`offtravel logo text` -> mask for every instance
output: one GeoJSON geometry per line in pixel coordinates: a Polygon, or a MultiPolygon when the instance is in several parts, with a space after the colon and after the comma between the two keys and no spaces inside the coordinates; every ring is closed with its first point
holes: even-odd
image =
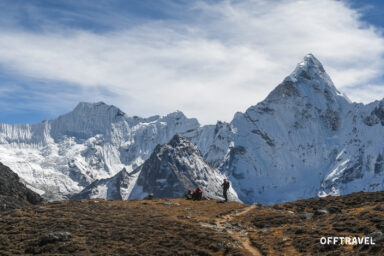
{"type": "Polygon", "coordinates": [[[325,245],[375,245],[375,243],[372,237],[364,236],[362,237],[321,237],[320,240],[320,244],[325,245]]]}

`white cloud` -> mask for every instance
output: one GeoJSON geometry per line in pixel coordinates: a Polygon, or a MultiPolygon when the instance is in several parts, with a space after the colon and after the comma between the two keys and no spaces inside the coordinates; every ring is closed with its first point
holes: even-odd
{"type": "Polygon", "coordinates": [[[359,102],[364,102],[368,103],[372,102],[376,100],[380,100],[384,99],[384,84],[369,84],[362,87],[358,87],[360,86],[346,88],[345,90],[349,97],[350,98],[354,99],[354,101],[359,102]]]}
{"type": "MultiPolygon", "coordinates": [[[[115,95],[112,99],[98,94],[97,100],[104,100],[119,107],[128,114],[146,116],[156,114],[165,114],[178,108],[189,116],[197,117],[202,123],[213,123],[217,120],[230,121],[235,111],[242,111],[262,100],[284,77],[290,73],[305,54],[312,52],[322,61],[340,91],[355,91],[356,85],[362,93],[349,95],[351,99],[364,102],[383,97],[381,88],[371,91],[370,81],[378,78],[384,66],[384,39],[374,28],[360,22],[358,12],[351,9],[343,2],[330,0],[284,1],[250,0],[246,1],[223,1],[213,4],[202,2],[193,5],[187,12],[200,13],[195,18],[181,24],[171,20],[154,22],[101,34],[78,30],[58,30],[44,33],[35,33],[18,30],[11,31],[7,30],[0,31],[0,63],[11,71],[36,78],[77,84],[83,90],[73,92],[76,100],[82,97],[84,101],[95,100],[94,95],[90,97],[85,88],[105,88],[115,95]]],[[[59,92],[51,97],[61,97],[59,92]]]]}

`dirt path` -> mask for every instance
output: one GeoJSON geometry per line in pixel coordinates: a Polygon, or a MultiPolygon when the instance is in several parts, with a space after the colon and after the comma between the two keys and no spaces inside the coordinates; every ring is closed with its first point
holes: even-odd
{"type": "Polygon", "coordinates": [[[202,226],[208,227],[216,231],[220,232],[224,232],[228,234],[235,240],[251,255],[260,256],[262,255],[257,248],[253,246],[248,236],[247,229],[242,227],[241,225],[233,225],[230,223],[233,218],[237,216],[240,216],[245,214],[256,207],[255,204],[236,211],[234,213],[230,213],[216,218],[213,222],[209,223],[201,223],[202,226]]]}

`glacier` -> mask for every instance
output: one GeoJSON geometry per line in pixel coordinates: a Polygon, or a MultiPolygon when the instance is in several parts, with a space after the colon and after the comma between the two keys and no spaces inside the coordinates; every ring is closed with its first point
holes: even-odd
{"type": "MultiPolygon", "coordinates": [[[[237,112],[231,122],[219,122],[214,125],[201,126],[196,118],[188,118],[180,111],[163,116],[154,116],[147,118],[128,116],[116,107],[101,103],[81,103],[71,112],[54,119],[35,124],[0,124],[0,160],[18,174],[25,184],[48,199],[55,200],[65,199],[82,192],[105,198],[112,194],[124,200],[135,197],[140,198],[150,190],[139,172],[158,146],[167,144],[177,133],[197,147],[205,164],[222,175],[229,178],[238,197],[242,202],[269,204],[327,195],[340,195],[358,191],[374,191],[383,190],[384,184],[383,158],[384,150],[384,99],[367,104],[353,103],[343,94],[337,90],[323,66],[312,54],[308,54],[286,78],[261,102],[248,108],[244,113],[237,112]]],[[[158,184],[164,182],[165,177],[160,177],[158,184]]]]}

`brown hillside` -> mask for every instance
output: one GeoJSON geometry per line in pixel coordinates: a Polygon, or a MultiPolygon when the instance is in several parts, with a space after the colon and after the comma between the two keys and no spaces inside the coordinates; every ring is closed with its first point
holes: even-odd
{"type": "Polygon", "coordinates": [[[365,193],[361,192],[344,196],[336,197],[316,198],[271,206],[267,207],[257,207],[245,214],[234,219],[233,222],[238,223],[248,228],[251,241],[265,255],[384,255],[384,235],[379,232],[384,233],[384,192],[365,193]],[[359,237],[371,235],[376,231],[377,238],[376,245],[360,245],[356,246],[350,245],[324,245],[320,244],[320,237],[337,236],[354,236],[359,237]]]}
{"type": "Polygon", "coordinates": [[[108,255],[245,255],[245,251],[239,246],[238,242],[225,233],[217,232],[209,228],[201,226],[200,222],[208,222],[215,219],[217,215],[223,215],[235,209],[242,209],[244,205],[237,203],[220,204],[215,201],[192,201],[181,199],[172,200],[120,201],[93,200],[52,202],[44,205],[0,213],[0,255],[35,254],[108,255]]]}
{"type": "Polygon", "coordinates": [[[33,254],[58,255],[384,255],[384,238],[379,232],[384,232],[384,191],[374,193],[357,193],[340,197],[317,198],[270,206],[251,206],[238,203],[221,203],[213,200],[191,201],[183,199],[161,200],[123,201],[90,200],[53,202],[21,209],[7,211],[0,213],[0,255],[33,254]],[[329,246],[320,244],[320,236],[366,236],[376,231],[376,245],[362,246],[329,246]]]}

